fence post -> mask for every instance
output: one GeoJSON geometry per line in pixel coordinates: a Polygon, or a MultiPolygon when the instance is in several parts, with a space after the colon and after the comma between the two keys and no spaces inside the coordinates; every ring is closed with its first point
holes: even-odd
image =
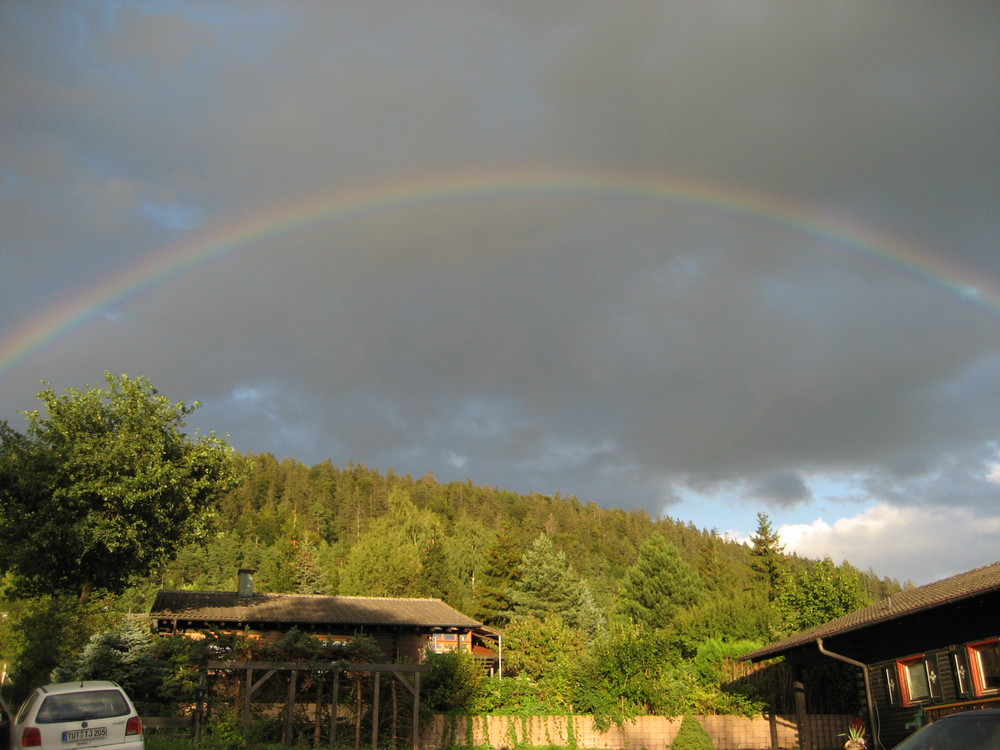
{"type": "Polygon", "coordinates": [[[377,750],[378,742],[378,730],[380,707],[379,709],[380,697],[380,672],[376,671],[374,674],[374,679],[372,713],[372,727],[371,746],[372,750],[377,750]]]}

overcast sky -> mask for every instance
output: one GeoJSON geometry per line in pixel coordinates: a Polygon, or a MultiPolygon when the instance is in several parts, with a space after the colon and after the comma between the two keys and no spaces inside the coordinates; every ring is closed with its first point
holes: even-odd
{"type": "Polygon", "coordinates": [[[102,384],[104,370],[146,376],[170,399],[203,402],[190,426],[226,434],[239,451],[371,467],[526,492],[571,495],[609,507],[640,508],[746,539],[766,512],[791,550],[920,584],[1000,560],[1000,4],[993,2],[536,1],[62,2],[4,0],[0,6],[0,414],[21,431],[43,379],[58,389],[102,384]]]}

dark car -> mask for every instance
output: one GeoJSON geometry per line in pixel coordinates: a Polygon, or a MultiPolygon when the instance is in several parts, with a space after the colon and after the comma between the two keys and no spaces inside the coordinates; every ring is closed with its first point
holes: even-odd
{"type": "Polygon", "coordinates": [[[1000,709],[977,709],[945,716],[922,728],[896,746],[893,750],[1000,750],[1000,709]]]}

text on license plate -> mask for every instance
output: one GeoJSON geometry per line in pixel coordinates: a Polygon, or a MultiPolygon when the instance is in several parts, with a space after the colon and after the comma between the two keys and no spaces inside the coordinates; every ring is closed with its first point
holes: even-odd
{"type": "Polygon", "coordinates": [[[103,738],[107,736],[107,727],[99,727],[97,728],[88,728],[76,730],[64,731],[62,735],[62,742],[69,742],[93,739],[99,738],[103,738]]]}

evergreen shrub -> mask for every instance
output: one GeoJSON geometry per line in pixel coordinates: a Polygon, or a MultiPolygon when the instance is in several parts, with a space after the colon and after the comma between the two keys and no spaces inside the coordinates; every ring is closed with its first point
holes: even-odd
{"type": "Polygon", "coordinates": [[[670,746],[670,750],[716,750],[710,735],[693,715],[685,715],[678,734],[670,746]]]}

